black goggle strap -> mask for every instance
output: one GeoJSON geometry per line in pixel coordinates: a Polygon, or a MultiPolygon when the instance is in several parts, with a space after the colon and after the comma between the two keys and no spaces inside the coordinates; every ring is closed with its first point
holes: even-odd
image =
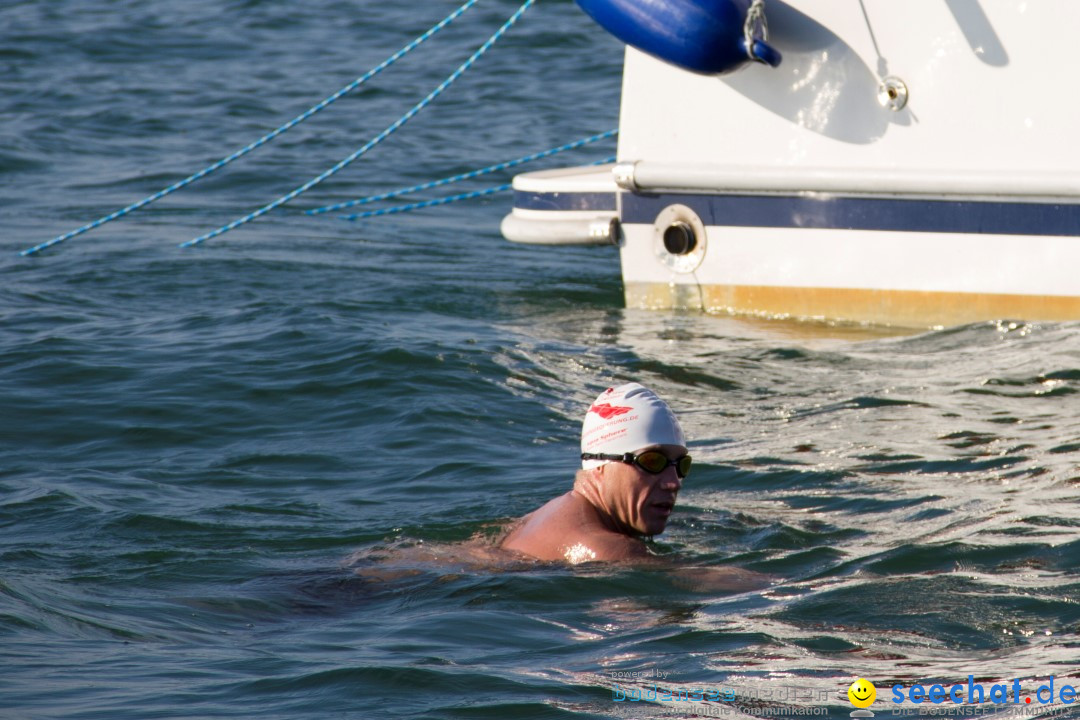
{"type": "Polygon", "coordinates": [[[658,451],[648,451],[636,456],[632,453],[627,453],[620,455],[612,454],[584,453],[580,456],[584,460],[601,460],[622,462],[628,464],[634,464],[653,474],[659,474],[669,465],[675,465],[677,474],[680,478],[684,478],[689,472],[692,461],[690,456],[686,455],[676,461],[672,461],[658,451]],[[657,454],[663,459],[663,466],[655,470],[647,466],[640,461],[641,456],[657,454]]]}
{"type": "Polygon", "coordinates": [[[598,460],[622,462],[629,464],[633,464],[635,460],[635,456],[631,453],[619,454],[582,453],[581,459],[586,460],[598,460]]]}

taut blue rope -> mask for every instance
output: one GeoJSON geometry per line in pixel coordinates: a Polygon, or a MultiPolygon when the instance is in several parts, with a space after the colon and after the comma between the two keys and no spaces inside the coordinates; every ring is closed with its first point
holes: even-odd
{"type": "Polygon", "coordinates": [[[180,247],[189,247],[221,235],[250,222],[275,209],[284,205],[340,171],[365,154],[392,134],[427,106],[476,62],[509,28],[515,24],[529,7],[534,4],[536,0],[526,0],[510,18],[465,62],[419,103],[362,147],[323,173],[291,191],[285,195],[249,214],[202,236],[181,244],[180,247]]]}
{"type": "MultiPolygon", "coordinates": [[[[512,189],[512,184],[505,184],[476,191],[449,196],[442,198],[396,206],[354,214],[339,216],[343,219],[352,221],[374,217],[395,214],[462,201],[506,191],[512,189]]],[[[613,156],[589,164],[592,165],[599,165],[613,162],[617,159],[613,156]]]]}
{"type": "Polygon", "coordinates": [[[378,74],[413,50],[476,4],[477,0],[468,0],[465,3],[437,24],[405,46],[396,53],[349,84],[287,123],[252,143],[196,173],[156,193],[126,207],[65,234],[21,252],[22,257],[29,256],[94,229],[148,205],[210,174],[265,144],[324,109],[344,95],[352,91],[378,74]]]}
{"type": "Polygon", "coordinates": [[[413,203],[359,213],[340,216],[342,219],[351,221],[380,216],[395,214],[467,200],[502,192],[512,189],[512,184],[505,184],[476,191],[420,202],[413,203]]]}
{"type": "Polygon", "coordinates": [[[478,177],[547,157],[612,137],[618,133],[618,129],[615,129],[548,150],[465,173],[410,187],[305,211],[309,215],[316,215],[392,198],[478,177]]]}

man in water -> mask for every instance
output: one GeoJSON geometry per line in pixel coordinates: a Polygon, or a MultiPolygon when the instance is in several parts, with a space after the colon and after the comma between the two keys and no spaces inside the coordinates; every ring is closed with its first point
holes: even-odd
{"type": "Polygon", "coordinates": [[[524,517],[502,542],[501,547],[547,561],[561,560],[574,564],[591,561],[625,561],[652,557],[641,538],[663,533],[691,463],[683,430],[669,406],[652,391],[635,382],[605,390],[589,408],[583,424],[581,444],[582,469],[576,475],[573,489],[524,517]]]}
{"type": "Polygon", "coordinates": [[[516,562],[524,555],[544,561],[559,561],[575,564],[596,561],[642,564],[672,573],[677,584],[704,592],[740,592],[768,587],[771,578],[756,572],[727,566],[695,566],[686,563],[690,558],[652,555],[641,538],[663,533],[691,463],[683,430],[668,405],[651,391],[635,382],[603,391],[586,413],[582,431],[582,469],[576,475],[573,489],[519,520],[500,543],[501,553],[485,543],[473,542],[443,546],[432,544],[416,546],[397,556],[398,567],[362,568],[356,572],[372,579],[387,580],[418,574],[425,565],[455,565],[464,570],[520,569],[506,565],[509,556],[516,562]],[[402,560],[408,560],[412,568],[401,567],[402,560]]]}

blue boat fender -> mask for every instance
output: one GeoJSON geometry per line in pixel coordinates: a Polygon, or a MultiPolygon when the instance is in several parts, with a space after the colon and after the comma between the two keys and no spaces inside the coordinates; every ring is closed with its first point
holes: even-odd
{"type": "Polygon", "coordinates": [[[768,33],[764,10],[764,0],[576,0],[577,4],[603,28],[625,43],[667,62],[690,71],[705,74],[719,74],[732,71],[751,61],[761,62],[775,67],[781,63],[781,54],[767,43],[768,33]]]}

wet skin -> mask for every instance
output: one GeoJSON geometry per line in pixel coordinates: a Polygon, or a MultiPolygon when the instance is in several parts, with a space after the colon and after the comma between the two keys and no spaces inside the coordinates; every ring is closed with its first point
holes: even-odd
{"type": "MultiPolygon", "coordinates": [[[[677,583],[692,590],[706,592],[742,592],[768,587],[771,578],[752,571],[729,567],[695,567],[670,556],[651,555],[641,537],[663,533],[683,484],[672,464],[656,476],[633,465],[613,461],[594,469],[578,471],[573,489],[517,521],[496,548],[481,540],[449,545],[433,544],[392,552],[389,558],[375,558],[377,566],[366,565],[355,570],[366,578],[387,581],[418,574],[437,567],[441,573],[451,566],[463,571],[504,571],[528,568],[535,560],[576,564],[587,562],[621,562],[672,572],[677,583]]],[[[656,445],[638,450],[658,449],[672,460],[685,456],[687,448],[675,445],[656,445]]]]}
{"type": "MultiPolygon", "coordinates": [[[[549,502],[534,512],[524,517],[502,542],[502,548],[547,561],[563,560],[573,564],[589,561],[616,561],[651,557],[640,537],[660,534],[664,531],[683,483],[672,464],[655,476],[634,465],[618,462],[610,462],[593,469],[579,471],[573,490],[549,502]]],[[[678,445],[655,445],[638,449],[635,454],[656,449],[674,461],[686,454],[686,448],[678,445]]]]}

